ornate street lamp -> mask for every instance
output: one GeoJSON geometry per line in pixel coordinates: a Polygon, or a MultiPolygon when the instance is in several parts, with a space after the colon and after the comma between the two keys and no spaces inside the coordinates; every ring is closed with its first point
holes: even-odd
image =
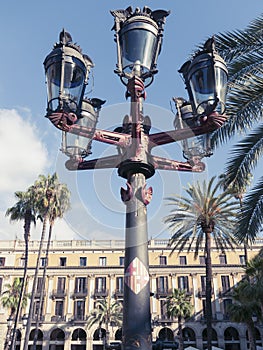
{"type": "MultiPolygon", "coordinates": [[[[215,43],[214,38],[210,38],[204,45],[203,50],[197,52],[191,61],[187,61],[180,69],[179,71],[183,76],[189,96],[189,101],[179,98],[173,98],[177,109],[177,112],[174,124],[176,129],[182,129],[186,127],[194,128],[203,124],[211,117],[215,119],[218,115],[222,115],[225,110],[228,71],[225,62],[218,54],[215,48],[215,43]]],[[[200,136],[194,136],[182,141],[183,153],[184,157],[195,167],[202,167],[201,159],[212,155],[210,139],[211,135],[207,133],[200,136]]]]}
{"type": "Polygon", "coordinates": [[[153,80],[153,75],[157,73],[157,59],[161,49],[163,28],[166,18],[170,12],[161,10],[151,11],[148,7],[144,7],[142,11],[137,7],[133,13],[132,7],[129,7],[125,10],[119,10],[111,11],[111,13],[115,18],[115,23],[114,27],[115,31],[115,37],[117,45],[117,57],[118,59],[116,72],[121,78],[122,82],[126,85],[129,79],[136,73],[144,82],[147,81],[146,86],[149,86],[153,80]]]}
{"type": "Polygon", "coordinates": [[[156,170],[165,170],[199,172],[204,170],[203,157],[211,154],[208,141],[202,136],[212,132],[221,127],[227,118],[223,112],[227,72],[224,62],[215,51],[214,44],[207,43],[203,51],[195,55],[193,59],[181,68],[189,96],[189,101],[179,98],[174,98],[178,110],[174,130],[151,134],[151,119],[143,114],[143,101],[146,97],[145,87],[150,85],[157,70],[157,58],[160,53],[165,21],[170,12],[164,10],[152,11],[147,7],[133,10],[129,7],[125,10],[110,11],[115,20],[114,26],[117,49],[117,67],[115,71],[127,87],[126,96],[130,98],[130,114],[124,117],[122,126],[113,131],[101,130],[96,128],[98,113],[104,101],[97,99],[87,100],[83,98],[91,61],[86,62],[80,50],[72,47],[70,35],[62,31],[60,43],[55,45],[60,54],[50,53],[44,62],[48,86],[48,99],[47,116],[55,126],[63,132],[63,145],[62,150],[68,157],[66,167],[70,170],[79,170],[116,168],[119,175],[127,180],[127,189],[121,188],[121,197],[126,207],[125,256],[124,273],[124,293],[122,338],[123,350],[152,350],[151,333],[150,292],[148,252],[147,208],[152,196],[152,187],[146,188],[146,179],[152,177],[156,170]],[[156,147],[178,141],[183,141],[185,162],[159,157],[152,154],[152,150],[156,147]],[[92,140],[118,146],[115,154],[97,159],[85,159],[90,153],[92,140]],[[68,55],[75,63],[69,67],[71,78],[66,81],[62,73],[64,63],[62,51],[71,48],[68,55]],[[77,77],[73,74],[77,69],[77,77]],[[69,86],[73,92],[69,92],[69,86]]]}
{"type": "Polygon", "coordinates": [[[48,104],[47,105],[47,116],[49,117],[58,113],[68,113],[73,122],[75,122],[81,107],[85,89],[88,82],[89,71],[93,66],[91,59],[86,55],[82,54],[80,47],[73,43],[71,35],[63,30],[59,37],[60,41],[54,45],[52,52],[47,56],[44,62],[46,76],[48,104]]]}

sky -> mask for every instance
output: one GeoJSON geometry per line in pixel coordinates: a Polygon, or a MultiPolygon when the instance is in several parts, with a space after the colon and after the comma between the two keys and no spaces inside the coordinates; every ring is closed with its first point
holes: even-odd
{"type": "MultiPolygon", "coordinates": [[[[61,146],[61,134],[45,117],[46,109],[46,91],[43,61],[58,40],[59,34],[63,28],[71,34],[74,42],[81,46],[83,52],[89,55],[95,64],[88,88],[90,97],[98,97],[106,101],[99,118],[98,128],[112,130],[122,123],[123,116],[129,111],[129,104],[125,99],[125,87],[114,72],[116,61],[116,46],[112,29],[114,21],[109,10],[149,6],[153,10],[162,8],[171,11],[165,26],[163,46],[158,61],[158,72],[153,83],[147,90],[147,98],[144,105],[144,112],[152,118],[153,131],[172,130],[174,117],[171,106],[171,99],[175,96],[186,96],[185,87],[177,71],[198,45],[214,34],[243,29],[263,12],[262,0],[199,0],[127,1],[121,0],[75,1],[47,0],[42,2],[33,0],[16,1],[11,0],[1,3],[0,24],[1,40],[0,79],[0,240],[13,239],[23,239],[23,223],[11,223],[5,216],[6,209],[15,204],[14,192],[19,190],[23,191],[35,181],[39,174],[51,174],[57,171],[61,181],[67,184],[71,192],[71,208],[63,220],[56,222],[53,239],[124,239],[125,207],[120,198],[120,187],[126,187],[125,180],[118,177],[116,169],[78,172],[68,172],[63,165],[67,159],[59,150],[61,146]]],[[[164,199],[171,194],[182,194],[186,185],[197,179],[204,179],[221,173],[229,150],[226,146],[217,150],[207,162],[206,171],[200,175],[160,171],[147,181],[148,186],[153,186],[153,198],[148,207],[148,228],[149,238],[160,239],[170,237],[161,219],[170,212],[164,199]]],[[[172,159],[183,160],[180,145],[175,144],[158,149],[158,154],[172,159]]],[[[107,146],[93,141],[91,159],[116,153],[114,146],[107,146]]],[[[38,239],[40,235],[40,224],[30,232],[32,239],[38,239]]]]}

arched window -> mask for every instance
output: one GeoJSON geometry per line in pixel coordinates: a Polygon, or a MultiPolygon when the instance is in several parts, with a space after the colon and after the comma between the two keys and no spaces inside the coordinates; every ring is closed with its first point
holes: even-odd
{"type": "Polygon", "coordinates": [[[64,346],[65,334],[63,330],[59,328],[55,328],[51,333],[50,338],[50,343],[49,350],[64,350],[64,346]]]}
{"type": "MultiPolygon", "coordinates": [[[[43,333],[42,331],[38,329],[37,331],[37,335],[36,350],[42,350],[43,333]]],[[[36,329],[32,329],[29,335],[29,348],[30,350],[33,349],[34,337],[35,337],[36,329]]]]}
{"type": "Polygon", "coordinates": [[[184,344],[188,346],[192,346],[195,347],[196,345],[196,337],[195,333],[192,328],[187,327],[185,328],[184,328],[182,332],[183,332],[183,338],[184,344]]]}
{"type": "Polygon", "coordinates": [[[115,336],[115,340],[122,340],[122,328],[120,328],[116,331],[115,336]]]}
{"type": "MultiPolygon", "coordinates": [[[[258,346],[262,346],[262,341],[261,336],[259,331],[255,326],[255,333],[256,345],[258,346]]],[[[246,331],[246,337],[248,343],[248,331],[246,331]]],[[[249,343],[248,344],[249,346],[249,343]]]]}
{"type": "Polygon", "coordinates": [[[224,334],[225,346],[225,350],[240,350],[240,345],[239,334],[237,330],[233,327],[229,327],[225,330],[224,334]]]}
{"type": "MultiPolygon", "coordinates": [[[[212,345],[214,346],[218,346],[218,339],[216,331],[213,328],[212,331],[212,345]]],[[[205,328],[202,333],[202,337],[204,345],[204,349],[205,348],[207,341],[207,329],[205,328]]]]}
{"type": "Polygon", "coordinates": [[[85,330],[81,329],[82,328],[79,328],[75,329],[72,335],[72,340],[86,340],[87,338],[87,336],[85,330]]]}
{"type": "Polygon", "coordinates": [[[160,340],[165,340],[174,341],[174,336],[173,332],[170,328],[166,327],[162,328],[159,332],[158,337],[160,340]]]}
{"type": "Polygon", "coordinates": [[[87,335],[85,331],[81,328],[78,328],[74,330],[71,338],[71,350],[86,350],[86,345],[87,335]]]}
{"type": "Polygon", "coordinates": [[[97,328],[99,329],[96,329],[93,335],[93,340],[101,340],[106,337],[106,330],[102,328],[97,328]]]}

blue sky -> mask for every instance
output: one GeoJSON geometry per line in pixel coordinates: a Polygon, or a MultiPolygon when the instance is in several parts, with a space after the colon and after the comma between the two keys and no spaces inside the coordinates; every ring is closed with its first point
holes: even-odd
{"type": "MultiPolygon", "coordinates": [[[[72,208],[65,219],[56,225],[54,238],[59,239],[71,238],[104,239],[124,238],[125,207],[121,202],[119,192],[121,186],[125,186],[125,181],[118,177],[115,170],[77,173],[70,173],[64,169],[65,157],[59,153],[60,143],[60,134],[44,116],[46,108],[46,91],[43,64],[44,59],[51,50],[62,28],[70,32],[73,38],[92,59],[95,64],[94,73],[94,85],[89,96],[102,98],[107,101],[100,116],[98,127],[111,129],[120,124],[124,115],[129,107],[124,97],[125,88],[113,71],[116,64],[116,46],[114,42],[113,19],[109,11],[113,9],[149,6],[152,10],[162,8],[171,11],[166,23],[162,51],[158,61],[158,73],[153,84],[147,89],[147,98],[144,112],[150,114],[155,130],[168,130],[173,128],[173,115],[170,110],[170,101],[173,96],[186,96],[184,85],[177,71],[197,46],[213,34],[245,28],[250,22],[261,14],[263,8],[261,0],[225,0],[217,1],[211,0],[157,1],[125,1],[115,0],[81,1],[55,1],[47,0],[43,2],[30,0],[20,1],[10,0],[1,4],[0,23],[1,40],[0,77],[0,156],[1,166],[0,189],[0,239],[23,238],[22,225],[10,225],[8,220],[4,216],[5,210],[14,203],[13,193],[17,190],[25,190],[41,172],[45,174],[58,171],[61,180],[68,183],[72,193],[72,208]]],[[[149,236],[155,238],[169,237],[161,222],[164,215],[169,211],[162,199],[173,193],[182,193],[183,186],[197,178],[191,174],[185,174],[160,172],[147,182],[154,188],[152,203],[148,206],[149,220],[149,236]]],[[[226,146],[216,152],[214,156],[208,161],[207,170],[201,177],[206,178],[221,172],[226,154],[226,146]]],[[[158,150],[162,155],[182,160],[181,150],[178,144],[158,150]]],[[[115,153],[115,148],[106,146],[93,142],[93,157],[115,153]]],[[[39,238],[39,228],[32,232],[32,238],[39,238]]]]}

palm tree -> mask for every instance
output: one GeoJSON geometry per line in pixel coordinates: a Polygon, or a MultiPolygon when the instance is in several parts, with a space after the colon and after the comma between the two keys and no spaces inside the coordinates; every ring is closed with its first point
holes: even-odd
{"type": "Polygon", "coordinates": [[[24,265],[23,276],[21,284],[21,292],[19,298],[15,317],[12,337],[11,342],[11,350],[15,342],[16,332],[19,316],[21,309],[21,304],[25,293],[25,289],[27,277],[28,255],[28,244],[30,236],[30,230],[32,221],[36,225],[36,214],[35,207],[34,192],[31,187],[25,192],[19,191],[15,192],[15,196],[18,201],[16,203],[13,207],[8,208],[5,215],[10,217],[10,221],[24,221],[24,230],[25,252],[24,265]]]}
{"type": "Polygon", "coordinates": [[[96,308],[93,309],[88,316],[87,322],[87,326],[89,330],[93,325],[98,324],[100,330],[103,324],[104,326],[105,324],[106,334],[106,342],[108,342],[109,328],[110,324],[113,324],[121,328],[123,316],[122,311],[122,304],[118,301],[113,302],[111,303],[106,299],[101,299],[96,302],[96,308]]]}
{"type": "MultiPolygon", "coordinates": [[[[247,188],[252,173],[262,156],[263,148],[263,131],[262,116],[263,88],[262,66],[263,60],[263,45],[262,40],[263,14],[249,24],[246,29],[225,33],[221,33],[216,36],[217,48],[220,53],[225,59],[228,65],[229,73],[229,89],[226,109],[229,120],[221,129],[215,132],[213,137],[215,145],[226,141],[237,133],[241,134],[248,133],[245,137],[238,142],[231,150],[231,156],[226,165],[226,185],[230,185],[240,189],[247,188]]],[[[263,218],[262,204],[263,186],[263,177],[261,177],[244,198],[243,205],[239,222],[237,226],[236,233],[239,242],[253,241],[261,229],[263,218]]]]}
{"type": "Polygon", "coordinates": [[[172,294],[168,296],[165,305],[166,303],[167,311],[167,316],[173,318],[177,318],[178,320],[178,324],[179,346],[179,350],[184,350],[183,341],[182,324],[182,320],[190,317],[192,313],[193,309],[193,305],[191,303],[191,296],[187,295],[186,290],[174,289],[173,290],[172,294]]]}
{"type": "MultiPolygon", "coordinates": [[[[52,204],[50,204],[48,212],[49,230],[46,250],[45,261],[42,277],[42,284],[40,292],[39,301],[39,305],[38,312],[36,316],[36,324],[34,336],[33,346],[33,350],[35,350],[37,341],[38,331],[40,320],[41,314],[42,316],[43,303],[45,287],[46,273],[48,264],[48,259],[51,239],[52,237],[52,232],[55,221],[59,218],[63,218],[65,212],[69,209],[70,205],[70,193],[66,185],[59,183],[58,175],[54,174],[52,182],[53,182],[52,187],[52,204]]],[[[45,208],[43,213],[43,217],[45,214],[45,208]]],[[[40,208],[41,210],[44,208],[40,208]]]]}
{"type": "MultiPolygon", "coordinates": [[[[64,210],[67,206],[66,201],[64,203],[63,201],[65,193],[62,191],[61,197],[57,192],[61,185],[58,181],[58,177],[56,173],[52,175],[48,175],[47,177],[43,175],[39,175],[33,186],[35,195],[36,207],[40,217],[41,217],[43,223],[42,226],[42,231],[39,246],[38,254],[36,264],[31,296],[30,300],[30,304],[27,324],[26,329],[24,345],[24,350],[27,350],[28,346],[29,337],[33,313],[36,290],[39,273],[40,262],[43,248],[43,244],[45,236],[47,223],[51,215],[59,212],[64,210]],[[61,205],[61,209],[57,208],[61,205]]],[[[35,335],[37,336],[38,331],[35,331],[35,335]]],[[[41,290],[44,290],[43,285],[42,286],[41,290]]],[[[42,284],[44,281],[42,279],[42,284]]],[[[42,298],[43,301],[43,295],[42,298]]],[[[41,309],[41,303],[40,306],[41,309]]]]}
{"type": "Polygon", "coordinates": [[[195,245],[195,258],[197,258],[199,251],[204,243],[205,247],[206,261],[206,314],[207,334],[208,350],[211,350],[212,334],[212,305],[211,301],[212,295],[212,273],[211,250],[212,238],[218,249],[223,250],[227,247],[234,247],[235,241],[233,234],[232,234],[235,223],[236,213],[238,207],[237,203],[232,200],[232,194],[227,191],[221,193],[217,193],[221,187],[220,181],[214,184],[215,176],[207,183],[204,181],[202,185],[198,182],[194,185],[190,185],[186,190],[189,198],[177,196],[168,198],[169,204],[175,207],[171,212],[171,214],[165,217],[164,221],[168,226],[172,234],[169,244],[173,247],[172,252],[176,249],[183,250],[187,244],[189,250],[195,245]]]}
{"type": "Polygon", "coordinates": [[[248,263],[245,271],[250,281],[250,290],[248,291],[248,295],[253,295],[254,298],[259,302],[261,309],[261,313],[263,316],[263,260],[262,256],[258,255],[257,256],[250,260],[248,263]]]}
{"type": "Polygon", "coordinates": [[[254,298],[253,293],[246,293],[250,287],[248,280],[243,280],[233,289],[232,296],[235,302],[228,306],[228,310],[230,318],[233,322],[244,323],[247,325],[248,333],[249,346],[249,350],[256,350],[255,325],[254,327],[253,316],[261,317],[261,310],[258,302],[254,298]]]}
{"type": "MultiPolygon", "coordinates": [[[[15,278],[13,282],[13,284],[6,284],[5,286],[6,290],[1,294],[1,303],[4,308],[10,309],[10,314],[9,318],[13,320],[15,315],[16,315],[20,299],[23,283],[19,278],[15,278]]],[[[9,326],[8,331],[6,337],[5,345],[4,349],[6,350],[9,349],[9,338],[10,340],[12,334],[11,329],[9,326]]],[[[28,295],[24,293],[21,304],[22,308],[26,308],[27,302],[28,295]]]]}

